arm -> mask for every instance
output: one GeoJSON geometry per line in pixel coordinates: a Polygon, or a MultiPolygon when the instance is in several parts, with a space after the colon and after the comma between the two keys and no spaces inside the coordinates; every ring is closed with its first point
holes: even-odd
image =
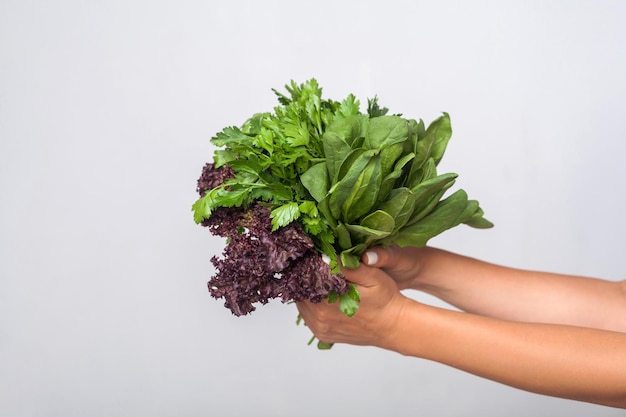
{"type": "Polygon", "coordinates": [[[536,393],[626,408],[626,334],[617,332],[562,325],[521,323],[442,309],[421,304],[402,295],[393,279],[380,269],[362,266],[356,270],[345,270],[346,277],[358,286],[361,296],[360,308],[351,319],[341,313],[336,304],[301,302],[297,303],[299,311],[307,324],[319,339],[326,342],[376,346],[408,355],[432,360],[505,384],[536,393]]]}
{"type": "Polygon", "coordinates": [[[407,355],[419,357],[445,364],[482,377],[524,390],[541,394],[618,407],[626,408],[626,334],[571,326],[511,322],[420,305],[411,301],[405,309],[402,320],[397,323],[395,338],[389,342],[390,349],[407,355]]]}
{"type": "Polygon", "coordinates": [[[496,265],[433,248],[396,248],[388,249],[376,248],[377,260],[373,265],[382,268],[394,278],[399,277],[399,287],[417,289],[435,296],[464,311],[480,315],[514,321],[566,324],[593,328],[626,332],[626,282],[616,282],[584,277],[516,269],[496,265]]]}

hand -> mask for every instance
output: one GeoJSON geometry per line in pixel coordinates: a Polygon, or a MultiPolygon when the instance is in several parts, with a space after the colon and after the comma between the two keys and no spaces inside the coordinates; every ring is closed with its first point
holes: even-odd
{"type": "Polygon", "coordinates": [[[401,319],[403,308],[409,300],[400,293],[395,282],[390,276],[380,269],[362,265],[353,270],[344,269],[343,273],[348,281],[356,285],[361,299],[357,312],[350,318],[340,311],[337,301],[331,305],[325,300],[317,304],[306,301],[296,303],[299,311],[306,324],[320,341],[327,343],[347,343],[357,345],[369,345],[383,347],[389,347],[401,319]]]}
{"type": "Polygon", "coordinates": [[[381,247],[377,247],[368,250],[363,256],[363,263],[371,267],[379,268],[386,272],[396,282],[397,286],[400,290],[409,289],[417,289],[420,285],[420,277],[425,268],[425,264],[430,254],[438,250],[430,248],[402,247],[391,247],[385,248],[381,247]]]}

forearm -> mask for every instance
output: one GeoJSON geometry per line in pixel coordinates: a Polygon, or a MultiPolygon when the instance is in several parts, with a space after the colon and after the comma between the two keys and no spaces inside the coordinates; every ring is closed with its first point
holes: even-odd
{"type": "Polygon", "coordinates": [[[426,262],[419,280],[413,287],[431,294],[464,311],[507,320],[565,324],[626,332],[626,297],[623,283],[583,277],[522,270],[504,267],[436,249],[429,248],[422,252],[426,262]]]}
{"type": "Polygon", "coordinates": [[[511,386],[536,393],[626,408],[626,334],[571,326],[521,323],[499,320],[422,305],[408,300],[397,329],[381,342],[382,347],[396,351],[405,355],[420,357],[444,364],[511,386]]]}

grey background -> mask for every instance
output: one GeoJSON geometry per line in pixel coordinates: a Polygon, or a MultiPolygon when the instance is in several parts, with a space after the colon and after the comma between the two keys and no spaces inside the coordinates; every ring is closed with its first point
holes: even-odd
{"type": "MultiPolygon", "coordinates": [[[[372,416],[623,416],[625,411],[529,394],[440,365],[371,348],[339,346],[326,353],[306,345],[310,332],[295,323],[296,307],[275,302],[244,318],[235,318],[205,291],[211,272],[210,257],[224,245],[193,223],[190,209],[200,168],[211,158],[210,137],[227,125],[239,125],[254,112],[269,110],[277,103],[270,89],[316,77],[329,98],[340,99],[353,92],[362,100],[378,94],[381,103],[407,116],[431,121],[443,111],[451,113],[454,134],[440,170],[460,173],[458,185],[480,201],[496,228],[485,232],[460,226],[431,241],[436,246],[510,266],[623,279],[624,185],[626,82],[626,3],[618,1],[261,1],[55,1],[0,0],[0,413],[4,416],[327,416],[349,415],[372,416]]],[[[439,303],[416,293],[417,300],[439,303]]]]}

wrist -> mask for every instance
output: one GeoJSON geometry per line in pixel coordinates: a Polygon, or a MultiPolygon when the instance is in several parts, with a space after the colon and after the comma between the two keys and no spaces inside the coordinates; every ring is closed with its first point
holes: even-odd
{"type": "Polygon", "coordinates": [[[441,271],[445,266],[450,264],[450,260],[445,258],[451,253],[432,247],[419,248],[415,256],[419,266],[414,277],[410,283],[409,288],[432,294],[437,294],[441,289],[441,284],[446,273],[441,271]]]}
{"type": "Polygon", "coordinates": [[[426,306],[412,299],[402,296],[394,308],[395,312],[392,320],[388,321],[389,325],[378,340],[377,346],[381,348],[399,353],[406,356],[418,356],[420,341],[423,340],[422,333],[423,329],[422,318],[422,311],[426,306]]]}

